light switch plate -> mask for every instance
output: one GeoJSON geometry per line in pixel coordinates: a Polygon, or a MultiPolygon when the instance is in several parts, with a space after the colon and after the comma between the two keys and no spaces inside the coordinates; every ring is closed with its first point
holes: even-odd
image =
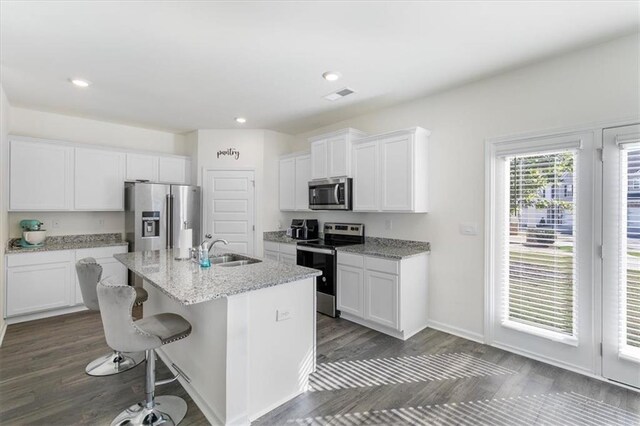
{"type": "Polygon", "coordinates": [[[476,223],[461,223],[459,226],[459,230],[460,234],[464,235],[473,236],[478,235],[478,224],[476,223]]]}

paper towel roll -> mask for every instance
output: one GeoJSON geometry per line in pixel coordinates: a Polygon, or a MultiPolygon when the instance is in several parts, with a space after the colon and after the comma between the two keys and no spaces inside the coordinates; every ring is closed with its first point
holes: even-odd
{"type": "Polygon", "coordinates": [[[180,238],[178,245],[179,249],[179,253],[178,257],[182,259],[188,259],[190,256],[190,250],[192,247],[192,229],[183,229],[180,238]]]}

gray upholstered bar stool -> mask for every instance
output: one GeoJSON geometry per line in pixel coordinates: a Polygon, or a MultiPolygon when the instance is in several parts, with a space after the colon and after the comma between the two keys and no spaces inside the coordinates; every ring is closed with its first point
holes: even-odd
{"type": "MultiPolygon", "coordinates": [[[[108,376],[126,371],[138,365],[143,361],[145,356],[144,352],[130,353],[124,353],[117,351],[111,353],[103,356],[91,362],[86,366],[85,371],[88,375],[95,376],[108,376]]],[[[94,258],[88,257],[79,260],[76,264],[76,270],[80,288],[85,306],[90,310],[95,311],[99,311],[99,306],[96,287],[101,278],[103,270],[94,258]]],[[[148,297],[148,293],[143,288],[135,287],[136,295],[135,306],[141,305],[148,297]]]]}
{"type": "Polygon", "coordinates": [[[191,324],[180,315],[169,313],[157,314],[135,321],[130,314],[136,297],[135,288],[118,283],[113,278],[107,277],[98,284],[97,291],[106,339],[111,348],[124,352],[146,351],[145,400],[128,408],[117,416],[111,425],[176,425],[186,416],[187,404],[181,397],[166,395],[155,397],[155,386],[172,382],[178,378],[179,374],[172,378],[155,382],[155,349],[167,344],[187,337],[191,332],[191,324]]]}

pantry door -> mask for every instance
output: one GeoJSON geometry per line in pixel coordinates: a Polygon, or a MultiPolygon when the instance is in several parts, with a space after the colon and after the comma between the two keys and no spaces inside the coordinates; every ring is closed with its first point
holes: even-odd
{"type": "Polygon", "coordinates": [[[214,239],[220,238],[225,239],[230,243],[225,248],[240,253],[253,255],[255,248],[255,172],[251,170],[206,170],[204,176],[204,234],[211,234],[214,239]]]}
{"type": "Polygon", "coordinates": [[[640,125],[622,126],[603,130],[603,322],[602,373],[604,377],[631,386],[640,388],[640,125]]]}

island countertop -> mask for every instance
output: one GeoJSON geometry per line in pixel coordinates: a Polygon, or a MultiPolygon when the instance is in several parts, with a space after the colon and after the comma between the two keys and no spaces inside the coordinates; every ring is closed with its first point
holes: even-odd
{"type": "MultiPolygon", "coordinates": [[[[207,269],[203,269],[196,263],[189,260],[175,260],[173,250],[159,250],[127,253],[114,255],[114,257],[132,271],[173,299],[185,305],[190,305],[286,283],[300,280],[321,275],[321,271],[305,267],[287,264],[267,259],[260,259],[261,262],[242,266],[228,267],[213,265],[207,269]]],[[[231,253],[223,248],[215,248],[211,254],[217,256],[231,253]]]]}

